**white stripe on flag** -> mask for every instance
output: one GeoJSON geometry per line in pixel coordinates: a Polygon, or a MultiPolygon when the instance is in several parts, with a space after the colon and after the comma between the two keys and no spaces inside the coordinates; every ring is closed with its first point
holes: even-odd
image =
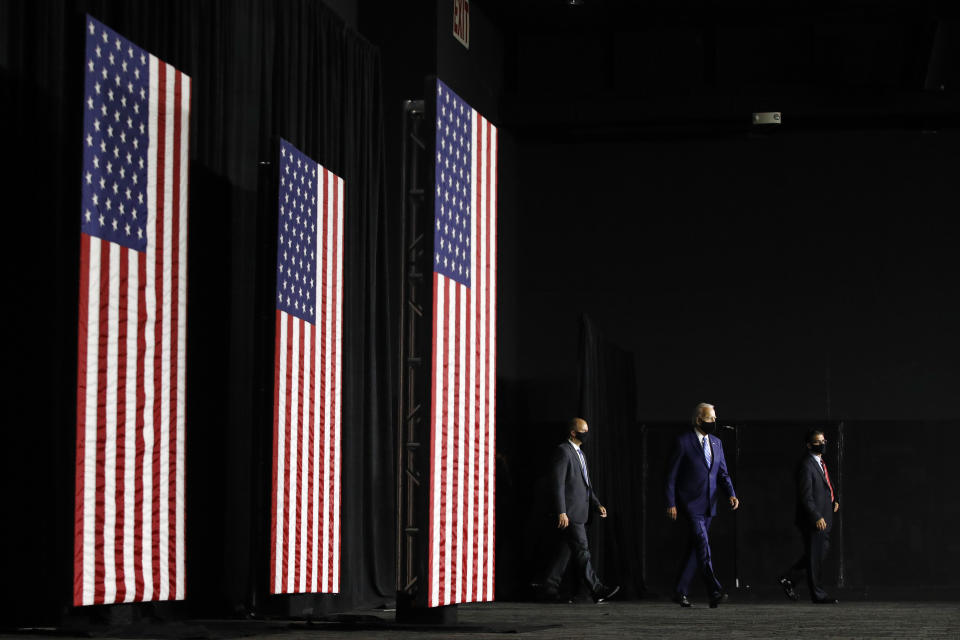
{"type": "MultiPolygon", "coordinates": [[[[159,600],[169,599],[169,539],[170,525],[169,521],[170,455],[170,399],[171,307],[172,264],[173,216],[173,162],[164,162],[163,167],[164,174],[163,211],[158,213],[163,217],[162,289],[160,306],[161,316],[161,376],[159,388],[160,404],[160,444],[159,507],[159,600]]],[[[173,95],[176,70],[164,63],[166,70],[166,90],[158,97],[165,103],[164,144],[165,153],[172,157],[174,146],[174,120],[173,95]]]]}
{"type": "Polygon", "coordinates": [[[331,591],[340,592],[340,534],[341,522],[340,517],[341,499],[341,414],[342,392],[341,382],[342,366],[342,333],[343,277],[344,200],[345,196],[343,179],[337,177],[336,182],[338,191],[336,217],[337,215],[336,281],[334,302],[336,317],[336,328],[334,337],[336,344],[335,379],[333,391],[334,419],[334,490],[333,505],[334,521],[332,550],[333,558],[333,582],[331,591]]]}
{"type": "MultiPolygon", "coordinates": [[[[145,231],[147,235],[146,278],[144,295],[146,311],[145,333],[143,435],[144,450],[142,471],[143,487],[141,538],[141,560],[144,589],[143,600],[154,600],[153,563],[153,471],[155,428],[154,422],[155,390],[155,351],[157,346],[155,341],[157,316],[156,299],[156,246],[157,212],[155,206],[157,201],[158,167],[156,162],[159,113],[156,100],[151,100],[149,121],[150,141],[148,169],[147,208],[147,222],[145,231]]],[[[150,96],[159,96],[158,72],[159,60],[150,55],[150,96]]]]}
{"type": "Polygon", "coordinates": [[[491,197],[487,205],[487,215],[489,219],[489,288],[490,303],[489,316],[490,330],[489,369],[487,387],[489,402],[490,441],[488,449],[489,455],[487,470],[489,477],[488,483],[487,518],[488,543],[486,556],[487,560],[487,587],[486,600],[492,601],[494,597],[494,564],[495,542],[494,500],[495,496],[496,384],[496,331],[497,313],[496,278],[497,262],[496,223],[497,219],[496,192],[497,131],[490,126],[488,181],[491,197]]]}
{"type": "Polygon", "coordinates": [[[93,237],[82,237],[81,241],[89,243],[89,268],[88,303],[86,311],[87,325],[87,342],[86,351],[88,364],[86,369],[83,480],[84,484],[83,509],[83,554],[82,559],[83,591],[82,605],[92,604],[94,600],[95,563],[94,552],[95,547],[94,540],[96,492],[97,411],[98,367],[99,354],[99,320],[100,298],[101,240],[93,237]]]}
{"type": "Polygon", "coordinates": [[[466,374],[466,303],[468,295],[468,288],[461,284],[454,282],[453,286],[457,289],[459,302],[457,342],[458,350],[458,382],[456,426],[457,441],[456,488],[457,493],[456,502],[456,549],[455,566],[456,570],[455,593],[456,601],[463,601],[463,573],[462,569],[465,558],[463,551],[464,452],[465,403],[466,385],[468,378],[466,374]]]}
{"type": "Polygon", "coordinates": [[[451,569],[455,566],[452,560],[452,552],[451,509],[453,505],[453,472],[454,434],[455,372],[456,318],[452,316],[456,312],[458,301],[456,282],[447,278],[446,284],[451,302],[450,311],[446,316],[448,328],[445,337],[446,361],[447,365],[446,404],[444,425],[445,439],[448,443],[446,450],[446,462],[444,470],[445,479],[444,518],[445,539],[444,560],[444,602],[451,602],[451,569]]]}
{"type": "Polygon", "coordinates": [[[443,280],[442,276],[434,275],[435,302],[435,316],[434,320],[435,330],[434,358],[435,362],[434,383],[432,402],[434,412],[432,477],[431,482],[433,497],[431,527],[432,551],[431,549],[430,606],[439,606],[439,572],[441,564],[440,549],[441,534],[440,529],[441,487],[441,454],[444,445],[442,412],[443,364],[442,354],[444,341],[442,319],[446,314],[443,280]]]}
{"type": "MultiPolygon", "coordinates": [[[[466,563],[467,579],[467,591],[465,601],[476,601],[475,578],[477,574],[476,567],[476,528],[478,509],[476,492],[477,486],[476,475],[479,467],[477,457],[477,439],[487,437],[478,428],[476,412],[477,408],[477,392],[476,387],[479,380],[477,368],[482,360],[477,358],[478,331],[477,315],[478,311],[478,249],[478,210],[470,218],[472,242],[470,246],[470,274],[472,286],[469,291],[470,306],[469,323],[470,346],[469,375],[467,386],[470,391],[468,416],[469,428],[468,532],[468,540],[467,545],[469,556],[466,563]]],[[[470,207],[476,203],[477,188],[475,179],[470,181],[470,207]]],[[[475,177],[477,168],[475,152],[470,159],[470,175],[475,177]]],[[[476,126],[471,128],[471,148],[476,149],[476,126]]]]}
{"type": "Polygon", "coordinates": [[[109,253],[107,310],[106,373],[106,440],[104,444],[104,515],[103,528],[104,600],[109,603],[116,600],[115,541],[116,509],[117,415],[119,324],[119,267],[121,246],[109,242],[108,249],[109,253]]]}
{"type": "Polygon", "coordinates": [[[178,270],[178,311],[177,378],[176,463],[176,536],[175,545],[176,567],[176,589],[175,598],[179,600],[185,597],[185,469],[186,463],[185,434],[186,346],[187,248],[189,153],[189,118],[191,95],[191,79],[182,74],[180,132],[180,181],[179,237],[178,270]]]}
{"type": "MultiPolygon", "coordinates": [[[[330,358],[324,358],[324,408],[323,451],[324,463],[323,498],[323,536],[322,583],[324,591],[328,588],[330,573],[330,559],[326,543],[330,538],[330,530],[331,524],[326,501],[330,494],[330,487],[332,472],[329,455],[331,443],[331,422],[330,399],[331,366],[330,358]]],[[[323,213],[327,226],[325,235],[328,239],[333,237],[333,218],[330,214],[329,205],[333,200],[333,182],[328,171],[325,184],[327,203],[323,213]]],[[[327,257],[324,278],[325,285],[324,294],[324,302],[331,299],[333,283],[332,260],[327,257]]],[[[325,308],[323,329],[324,341],[324,353],[331,354],[331,314],[325,308]]]]}
{"type": "Polygon", "coordinates": [[[279,359],[278,374],[277,411],[277,468],[275,498],[276,502],[276,520],[274,576],[274,591],[278,593],[283,592],[282,579],[282,566],[284,535],[283,536],[285,516],[283,509],[283,498],[285,485],[286,453],[287,444],[285,435],[286,427],[287,395],[287,366],[288,322],[286,313],[279,312],[280,348],[277,355],[279,359]]]}
{"type": "Polygon", "coordinates": [[[299,331],[301,324],[298,318],[294,318],[292,323],[291,354],[288,369],[290,376],[288,400],[289,404],[290,428],[290,437],[288,466],[289,472],[287,477],[288,485],[287,505],[284,514],[285,526],[287,562],[286,566],[287,576],[285,583],[285,592],[294,592],[294,572],[295,548],[294,515],[296,507],[296,482],[297,456],[299,445],[299,422],[297,418],[299,408],[297,394],[298,390],[299,352],[299,331]]]}
{"type": "Polygon", "coordinates": [[[303,322],[303,382],[304,386],[303,390],[302,415],[300,421],[301,443],[299,449],[301,484],[298,499],[298,515],[300,526],[298,534],[299,540],[299,547],[298,552],[300,560],[298,569],[300,577],[298,581],[297,591],[306,592],[307,552],[307,518],[308,498],[307,494],[309,469],[307,464],[309,435],[310,405],[311,401],[309,379],[311,372],[312,356],[310,342],[310,338],[312,327],[309,323],[303,322]]]}
{"type": "Polygon", "coordinates": [[[124,521],[123,540],[124,602],[132,602],[135,597],[135,558],[134,554],[135,518],[135,469],[137,434],[136,429],[137,389],[137,371],[138,317],[137,313],[139,298],[139,254],[135,251],[127,251],[128,260],[127,323],[125,402],[125,421],[126,429],[124,463],[124,521]]]}
{"type": "MultiPolygon", "coordinates": [[[[480,403],[480,425],[481,433],[485,434],[480,443],[480,469],[478,507],[481,519],[478,524],[477,571],[477,599],[481,600],[483,596],[481,589],[485,575],[484,557],[486,548],[487,534],[485,527],[486,503],[486,477],[484,472],[487,461],[486,451],[489,443],[490,426],[488,422],[486,395],[487,396],[486,376],[487,356],[487,285],[487,235],[485,219],[486,208],[484,163],[482,154],[476,161],[477,169],[474,180],[479,182],[480,187],[478,200],[480,265],[479,276],[480,315],[481,323],[480,331],[481,379],[479,399],[480,403]]],[[[475,148],[480,155],[485,152],[485,132],[482,126],[483,119],[475,113],[473,123],[478,142],[475,148]]]]}

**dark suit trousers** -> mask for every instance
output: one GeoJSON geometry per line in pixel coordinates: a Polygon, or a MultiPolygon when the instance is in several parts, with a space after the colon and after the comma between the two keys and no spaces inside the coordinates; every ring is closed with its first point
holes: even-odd
{"type": "Polygon", "coordinates": [[[712,594],[723,590],[714,572],[708,535],[709,526],[712,520],[712,516],[689,516],[684,514],[683,519],[687,525],[689,533],[689,541],[675,589],[676,593],[688,595],[690,584],[698,568],[708,593],[712,594]]]}
{"type": "Polygon", "coordinates": [[[825,530],[821,532],[814,527],[798,527],[804,544],[804,555],[795,563],[791,566],[788,572],[788,576],[800,571],[805,571],[811,599],[815,600],[829,597],[822,587],[822,565],[830,546],[829,537],[831,526],[825,530]]]}
{"type": "Polygon", "coordinates": [[[556,529],[557,534],[555,538],[555,549],[552,562],[549,566],[545,583],[550,590],[556,591],[559,587],[572,555],[578,571],[578,575],[586,584],[592,593],[596,591],[599,581],[592,566],[586,533],[584,524],[571,522],[566,529],[556,529]]]}

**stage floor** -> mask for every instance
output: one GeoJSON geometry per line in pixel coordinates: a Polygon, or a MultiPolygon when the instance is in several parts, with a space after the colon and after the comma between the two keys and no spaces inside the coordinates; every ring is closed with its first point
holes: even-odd
{"type": "Polygon", "coordinates": [[[326,638],[501,638],[507,635],[533,639],[626,638],[645,637],[660,638],[960,638],[960,602],[853,602],[832,606],[798,602],[731,602],[711,611],[704,603],[697,603],[689,610],[663,600],[595,604],[545,605],[529,603],[501,603],[459,606],[457,625],[431,629],[424,626],[395,625],[390,610],[364,610],[330,617],[323,621],[191,621],[144,626],[89,629],[75,636],[65,629],[19,633],[2,637],[35,638],[44,636],[102,638],[268,638],[276,640],[326,638]]]}
{"type": "MultiPolygon", "coordinates": [[[[455,635],[482,638],[502,637],[506,633],[519,633],[521,637],[534,639],[615,638],[787,638],[960,638],[960,602],[860,602],[830,606],[802,602],[727,604],[711,610],[705,603],[695,603],[690,610],[662,601],[612,602],[604,604],[542,605],[527,603],[505,603],[460,606],[458,613],[459,625],[474,628],[455,635]]],[[[421,630],[406,632],[394,628],[389,635],[399,637],[450,638],[451,632],[432,633],[421,630]]],[[[362,633],[350,637],[369,637],[362,633]]]]}

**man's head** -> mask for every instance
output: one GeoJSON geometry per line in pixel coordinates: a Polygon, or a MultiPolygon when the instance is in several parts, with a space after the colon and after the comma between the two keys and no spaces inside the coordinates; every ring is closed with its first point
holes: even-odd
{"type": "Polygon", "coordinates": [[[714,431],[717,417],[715,409],[713,405],[708,403],[700,403],[695,408],[692,415],[692,424],[703,433],[710,433],[714,431]]]}
{"type": "Polygon", "coordinates": [[[823,430],[813,429],[807,433],[805,440],[807,448],[813,453],[818,455],[823,453],[827,442],[823,430]]]}
{"type": "Polygon", "coordinates": [[[587,423],[583,418],[575,417],[569,420],[568,425],[567,434],[569,439],[579,446],[585,441],[585,434],[590,430],[587,423]]]}

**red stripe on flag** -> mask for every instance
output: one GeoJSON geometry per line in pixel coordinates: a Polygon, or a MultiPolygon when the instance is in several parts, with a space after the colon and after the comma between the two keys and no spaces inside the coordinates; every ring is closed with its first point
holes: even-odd
{"type": "MultiPolygon", "coordinates": [[[[487,255],[487,271],[484,275],[488,278],[486,291],[487,301],[487,316],[483,319],[487,324],[487,351],[484,355],[485,364],[484,385],[490,380],[490,354],[493,350],[493,332],[489,329],[493,316],[493,290],[492,283],[489,279],[493,269],[491,250],[490,215],[490,123],[481,118],[482,125],[486,128],[483,169],[484,175],[483,187],[485,191],[484,201],[486,205],[483,218],[487,239],[484,245],[487,255]]],[[[489,466],[493,460],[494,437],[497,431],[493,428],[493,417],[490,413],[490,397],[494,390],[487,386],[487,401],[484,407],[484,422],[490,435],[487,440],[484,452],[489,457],[484,460],[484,473],[488,473],[487,482],[482,486],[485,493],[484,502],[483,537],[486,542],[483,558],[489,565],[488,554],[493,553],[493,534],[488,525],[492,492],[489,480],[489,466]]],[[[485,601],[490,581],[489,571],[483,571],[483,588],[480,599],[485,601]]]]}
{"type": "Polygon", "coordinates": [[[75,484],[74,557],[74,606],[83,605],[83,543],[85,471],[85,422],[86,414],[87,346],[89,294],[90,245],[92,241],[91,237],[81,232],[79,307],[78,327],[77,420],[77,450],[75,484]]]}
{"type": "Polygon", "coordinates": [[[116,518],[114,535],[115,541],[114,545],[117,589],[115,602],[123,602],[126,596],[124,566],[125,549],[124,526],[126,515],[124,501],[125,488],[126,408],[126,385],[128,321],[129,256],[131,251],[125,247],[120,247],[119,269],[118,340],[118,363],[117,367],[118,383],[117,391],[116,478],[115,504],[116,518]]]}
{"type": "MultiPolygon", "coordinates": [[[[287,342],[286,346],[287,354],[286,367],[283,373],[286,377],[286,411],[285,440],[288,450],[292,449],[292,376],[293,334],[294,316],[287,315],[287,342]]],[[[290,464],[285,464],[285,474],[287,482],[284,487],[283,530],[281,547],[282,551],[282,575],[280,592],[288,592],[289,568],[289,539],[290,533],[289,510],[290,495],[289,486],[289,480],[291,473],[290,464]]],[[[288,454],[286,462],[289,460],[288,454]]]]}
{"type": "Polygon", "coordinates": [[[280,368],[281,329],[282,313],[278,308],[275,313],[274,400],[273,423],[274,437],[273,458],[273,469],[272,473],[274,489],[271,494],[271,551],[270,574],[270,586],[271,592],[275,589],[276,581],[276,558],[278,525],[277,518],[277,507],[278,499],[277,495],[278,479],[278,449],[277,445],[279,436],[279,408],[280,404],[277,400],[279,396],[279,386],[281,373],[280,368]]]}
{"type": "Polygon", "coordinates": [[[460,555],[460,533],[462,524],[459,520],[460,516],[459,449],[461,425],[459,406],[460,395],[462,383],[462,371],[460,357],[460,346],[463,339],[460,324],[460,314],[463,303],[462,285],[452,280],[451,285],[454,291],[456,303],[453,309],[452,319],[454,328],[453,350],[454,381],[452,397],[453,401],[453,415],[450,422],[452,434],[451,451],[452,466],[450,473],[453,492],[450,502],[450,506],[452,522],[451,543],[451,567],[453,575],[451,577],[451,602],[459,602],[461,597],[456,582],[456,577],[459,573],[460,555]]]}
{"type": "MultiPolygon", "coordinates": [[[[480,356],[477,360],[480,376],[480,387],[484,389],[477,399],[478,424],[483,425],[484,437],[480,439],[480,447],[477,452],[478,499],[477,508],[477,546],[476,601],[483,601],[483,582],[484,568],[482,560],[485,556],[486,546],[486,485],[482,476],[485,472],[487,444],[489,440],[490,424],[487,419],[486,402],[487,358],[486,345],[478,345],[480,356]]],[[[477,172],[474,178],[477,185],[477,199],[475,211],[477,218],[477,235],[481,236],[478,246],[477,253],[485,246],[486,230],[484,226],[483,191],[486,184],[482,161],[484,148],[482,126],[483,119],[477,114],[474,118],[474,126],[477,130],[476,158],[477,172]]],[[[486,262],[481,262],[479,287],[477,291],[477,300],[485,295],[487,283],[486,262]]],[[[489,314],[490,308],[484,300],[480,307],[484,313],[489,314]]],[[[478,315],[478,325],[487,321],[487,315],[478,315]]],[[[483,332],[488,340],[490,333],[483,327],[483,332]]],[[[480,259],[485,261],[486,255],[480,259]]]]}
{"type": "MultiPolygon", "coordinates": [[[[99,315],[98,357],[97,418],[96,459],[96,500],[94,538],[95,563],[94,603],[99,604],[104,602],[104,527],[106,416],[107,356],[109,303],[101,297],[99,315]]],[[[109,290],[110,272],[110,242],[101,242],[100,286],[101,296],[109,290]]]]}
{"type": "MultiPolygon", "coordinates": [[[[431,468],[436,459],[435,455],[440,445],[438,439],[439,435],[436,426],[438,399],[437,362],[438,355],[437,342],[437,334],[439,321],[437,300],[439,276],[435,271],[433,277],[433,304],[434,310],[432,328],[431,350],[432,354],[431,365],[431,378],[433,382],[431,392],[431,415],[430,420],[431,442],[430,460],[431,468]]],[[[436,566],[433,550],[433,545],[439,542],[434,534],[434,523],[439,516],[435,511],[432,494],[438,490],[435,485],[433,472],[430,478],[431,496],[429,507],[429,515],[430,530],[428,554],[428,585],[435,584],[435,572],[440,568],[436,566]]],[[[431,607],[435,604],[432,598],[432,587],[428,589],[428,600],[431,607]]]]}
{"type": "Polygon", "coordinates": [[[316,326],[312,325],[310,338],[311,372],[308,382],[309,386],[308,416],[305,422],[305,426],[308,434],[307,451],[308,464],[307,471],[308,482],[306,492],[308,504],[307,515],[307,550],[306,577],[305,581],[308,591],[313,591],[313,580],[315,572],[314,555],[316,548],[314,537],[313,515],[314,505],[314,472],[316,461],[313,451],[315,434],[313,426],[316,416],[317,391],[315,382],[318,359],[316,351],[316,326]]]}
{"type": "Polygon", "coordinates": [[[166,143],[165,130],[167,111],[165,96],[166,90],[166,65],[160,61],[157,66],[158,70],[157,130],[156,191],[156,224],[152,241],[155,247],[155,277],[154,300],[156,313],[153,340],[155,346],[153,368],[153,408],[152,491],[151,537],[152,573],[152,597],[156,598],[160,582],[160,557],[159,530],[160,514],[161,412],[162,407],[161,396],[164,382],[162,378],[162,349],[164,329],[163,316],[163,300],[164,278],[163,254],[166,249],[164,242],[164,222],[166,174],[166,143]]]}
{"type": "Polygon", "coordinates": [[[334,464],[334,486],[333,505],[335,525],[332,532],[333,548],[333,592],[340,592],[341,496],[341,441],[342,419],[342,336],[343,274],[343,238],[345,234],[343,215],[345,207],[344,180],[335,177],[338,191],[337,208],[335,212],[337,223],[335,274],[334,321],[335,358],[333,363],[334,371],[334,386],[331,393],[334,410],[333,420],[335,437],[333,446],[334,464]]]}
{"type": "Polygon", "coordinates": [[[469,397],[473,392],[473,385],[476,381],[470,365],[473,335],[471,331],[471,318],[473,313],[472,296],[472,288],[465,288],[463,292],[465,306],[464,341],[464,408],[461,428],[463,435],[461,439],[465,466],[460,477],[460,488],[463,496],[461,500],[463,517],[467,519],[463,527],[461,542],[462,552],[459,558],[461,587],[458,594],[458,602],[470,601],[470,588],[468,580],[468,566],[471,562],[473,553],[470,543],[470,534],[471,528],[469,504],[472,498],[469,492],[470,483],[468,475],[471,470],[469,455],[471,448],[471,443],[468,439],[473,437],[468,428],[470,421],[470,401],[469,397]]]}
{"type": "MultiPolygon", "coordinates": [[[[185,431],[181,434],[183,441],[179,450],[180,458],[183,463],[181,468],[183,501],[180,506],[180,518],[181,524],[177,538],[181,541],[178,547],[178,578],[181,589],[177,594],[177,598],[185,598],[186,574],[185,544],[186,514],[186,436],[185,431]]],[[[189,197],[189,116],[192,106],[192,91],[187,97],[187,102],[185,113],[187,120],[182,143],[183,147],[181,155],[187,159],[187,167],[181,167],[181,172],[186,172],[186,178],[182,187],[184,194],[184,200],[181,204],[184,217],[180,230],[181,243],[186,247],[188,246],[188,223],[187,216],[189,197]]],[[[186,362],[178,361],[178,375],[182,368],[184,396],[187,388],[187,373],[186,362]]],[[[179,339],[184,345],[184,357],[186,350],[186,309],[184,309],[184,330],[179,339]]],[[[189,282],[183,282],[184,292],[184,298],[183,303],[185,307],[188,298],[189,282]]],[[[184,74],[184,84],[187,91],[191,91],[192,87],[190,77],[184,74]]],[[[186,273],[186,263],[187,259],[186,252],[178,258],[184,261],[184,273],[186,273]]],[[[185,399],[182,408],[185,417],[186,410],[185,399]]]]}
{"type": "Polygon", "coordinates": [[[473,533],[473,545],[471,549],[472,580],[470,585],[469,600],[474,601],[479,600],[479,570],[478,555],[482,540],[478,530],[481,519],[479,496],[480,486],[479,480],[482,467],[481,450],[486,434],[482,420],[482,412],[480,388],[482,384],[483,358],[479,336],[482,332],[481,297],[482,274],[480,249],[482,245],[480,219],[479,190],[477,188],[472,225],[476,231],[471,248],[474,257],[472,278],[476,335],[472,344],[475,356],[473,371],[475,382],[472,392],[474,396],[474,466],[472,476],[473,482],[471,496],[474,517],[471,524],[473,533]]]}
{"type": "MultiPolygon", "coordinates": [[[[446,588],[449,569],[449,559],[446,549],[446,542],[450,533],[449,496],[447,492],[448,479],[449,475],[448,452],[450,448],[450,422],[449,383],[448,370],[451,365],[449,361],[449,346],[451,339],[450,317],[452,313],[446,312],[443,318],[443,368],[442,387],[443,393],[441,397],[442,409],[442,418],[441,423],[444,445],[441,450],[441,476],[443,480],[441,499],[441,564],[440,581],[442,594],[440,600],[441,604],[448,604],[448,598],[446,588]]],[[[449,279],[444,278],[443,284],[447,294],[450,290],[449,279]]],[[[453,308],[455,301],[449,300],[447,308],[453,308]]]]}
{"type": "Polygon", "coordinates": [[[489,364],[489,374],[487,384],[488,404],[490,408],[488,420],[490,426],[489,459],[486,469],[489,477],[487,485],[488,497],[486,504],[489,525],[487,559],[489,570],[484,573],[487,582],[486,599],[491,600],[493,596],[492,592],[494,583],[495,525],[495,487],[496,420],[495,409],[496,387],[496,340],[496,297],[495,293],[496,279],[496,263],[495,240],[496,236],[495,219],[496,205],[495,200],[496,192],[490,188],[497,176],[491,177],[492,167],[492,153],[496,132],[491,123],[487,120],[488,140],[485,166],[486,172],[487,204],[486,221],[489,233],[487,247],[489,258],[487,263],[490,282],[488,288],[489,302],[487,318],[489,324],[487,357],[489,364]]]}

